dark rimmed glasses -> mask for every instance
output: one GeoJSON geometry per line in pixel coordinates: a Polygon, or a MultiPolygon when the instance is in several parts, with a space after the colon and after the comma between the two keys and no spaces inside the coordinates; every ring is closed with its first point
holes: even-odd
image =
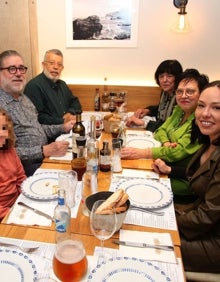
{"type": "Polygon", "coordinates": [[[11,66],[3,68],[0,68],[0,72],[2,70],[6,70],[11,74],[16,74],[17,70],[18,72],[18,69],[21,74],[25,74],[26,73],[28,68],[25,66],[22,65],[18,67],[14,66],[11,66]]]}

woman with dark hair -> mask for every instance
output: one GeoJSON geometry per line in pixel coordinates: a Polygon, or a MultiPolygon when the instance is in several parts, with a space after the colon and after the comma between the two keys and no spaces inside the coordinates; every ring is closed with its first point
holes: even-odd
{"type": "Polygon", "coordinates": [[[138,109],[134,114],[134,115],[129,118],[126,123],[127,126],[133,126],[135,125],[144,128],[153,132],[171,115],[173,108],[176,103],[175,96],[175,91],[177,84],[178,86],[179,78],[183,70],[181,64],[176,60],[164,60],[157,68],[155,74],[155,79],[157,83],[161,88],[161,95],[159,105],[150,106],[144,109],[138,109]],[[156,121],[149,120],[143,118],[146,116],[152,116],[150,117],[156,116],[156,121]]]}
{"type": "Polygon", "coordinates": [[[7,214],[9,210],[16,200],[20,193],[20,186],[23,181],[26,177],[23,167],[18,157],[14,147],[15,142],[15,138],[12,121],[8,114],[4,110],[0,108],[0,221],[7,214]]]}
{"type": "MultiPolygon", "coordinates": [[[[183,205],[176,205],[177,211],[177,219],[178,227],[181,237],[181,250],[185,270],[189,271],[204,272],[213,272],[220,273],[220,81],[215,81],[210,83],[205,87],[200,96],[195,113],[196,125],[195,123],[196,135],[196,139],[203,143],[202,147],[194,156],[190,162],[186,170],[182,170],[182,175],[185,175],[189,181],[189,188],[197,195],[197,199],[193,204],[183,205]]],[[[155,160],[154,169],[162,173],[167,173],[172,171],[173,167],[167,166],[162,160],[155,160]]]]}
{"type": "MultiPolygon", "coordinates": [[[[122,159],[141,159],[145,158],[155,159],[160,158],[173,165],[186,167],[194,154],[200,149],[201,145],[197,142],[192,143],[191,140],[192,123],[194,119],[194,114],[200,94],[203,89],[208,83],[208,78],[205,74],[200,74],[198,70],[194,69],[187,69],[181,74],[179,83],[175,93],[176,93],[176,97],[177,105],[174,107],[172,115],[154,132],[154,138],[161,143],[162,147],[157,147],[151,148],[147,147],[143,149],[128,147],[122,148],[121,155],[122,159]]],[[[176,179],[172,178],[171,181],[172,190],[176,197],[178,196],[188,198],[190,199],[192,195],[188,188],[188,181],[181,179],[176,179]]]]}

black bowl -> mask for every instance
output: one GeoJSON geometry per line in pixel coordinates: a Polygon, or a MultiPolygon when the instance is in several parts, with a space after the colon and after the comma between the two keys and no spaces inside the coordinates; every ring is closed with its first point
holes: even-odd
{"type": "MultiPolygon", "coordinates": [[[[101,200],[105,200],[113,194],[113,192],[109,191],[100,191],[102,192],[98,192],[87,197],[85,201],[85,204],[90,214],[93,205],[96,201],[101,200]]],[[[118,213],[117,216],[117,224],[116,231],[118,231],[121,227],[126,216],[128,210],[130,206],[130,202],[128,199],[126,202],[127,206],[127,210],[121,213],[118,213]]]]}

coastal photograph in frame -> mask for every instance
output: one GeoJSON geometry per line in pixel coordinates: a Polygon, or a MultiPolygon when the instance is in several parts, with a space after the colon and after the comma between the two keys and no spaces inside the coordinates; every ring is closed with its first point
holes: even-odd
{"type": "Polygon", "coordinates": [[[66,46],[69,47],[124,47],[137,47],[138,27],[139,0],[66,0],[66,46]]]}

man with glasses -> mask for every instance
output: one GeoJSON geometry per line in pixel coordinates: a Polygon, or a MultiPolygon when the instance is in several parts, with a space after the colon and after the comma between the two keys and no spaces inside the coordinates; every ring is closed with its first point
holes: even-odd
{"type": "Polygon", "coordinates": [[[60,79],[61,73],[64,67],[63,64],[63,55],[61,51],[56,49],[52,49],[47,51],[46,50],[43,63],[42,61],[43,72],[34,78],[29,81],[26,86],[24,92],[32,101],[37,109],[38,113],[38,119],[41,124],[60,124],[67,121],[71,120],[75,121],[75,113],[81,111],[81,105],[78,98],[74,96],[64,81],[60,79]]]}
{"type": "Polygon", "coordinates": [[[57,156],[64,156],[67,151],[69,143],[66,141],[60,141],[48,143],[48,138],[54,138],[63,133],[68,133],[75,123],[72,120],[63,124],[57,125],[41,125],[38,121],[38,115],[35,107],[28,97],[23,94],[23,90],[26,82],[26,76],[27,68],[24,64],[22,58],[18,52],[13,50],[8,50],[0,53],[0,107],[6,110],[10,115],[13,122],[16,139],[15,147],[23,165],[27,176],[32,175],[36,169],[40,166],[44,157],[57,156]]]}

